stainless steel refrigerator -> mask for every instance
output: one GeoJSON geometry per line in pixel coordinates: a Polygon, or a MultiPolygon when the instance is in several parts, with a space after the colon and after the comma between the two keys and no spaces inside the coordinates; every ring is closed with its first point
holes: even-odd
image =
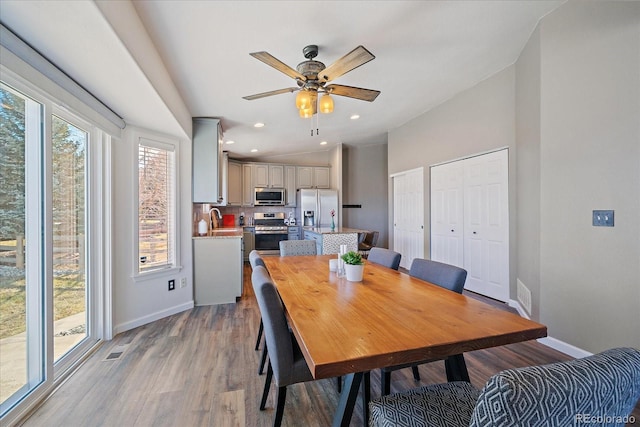
{"type": "Polygon", "coordinates": [[[297,193],[297,204],[298,218],[302,226],[331,227],[331,215],[330,213],[333,209],[335,213],[334,221],[337,228],[338,224],[338,216],[339,212],[338,205],[338,195],[337,190],[325,189],[300,189],[297,193]]]}

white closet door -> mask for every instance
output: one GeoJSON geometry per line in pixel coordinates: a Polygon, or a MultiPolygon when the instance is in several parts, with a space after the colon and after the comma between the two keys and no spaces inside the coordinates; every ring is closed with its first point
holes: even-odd
{"type": "Polygon", "coordinates": [[[507,301],[509,294],[509,262],[508,184],[508,150],[503,150],[464,160],[464,267],[468,273],[465,289],[503,301],[507,301]]]}
{"type": "Polygon", "coordinates": [[[462,267],[464,262],[463,239],[463,205],[464,201],[463,194],[463,162],[453,162],[431,168],[431,256],[432,260],[462,267]]]}
{"type": "Polygon", "coordinates": [[[423,168],[418,169],[393,175],[394,207],[394,241],[393,250],[402,254],[400,267],[409,268],[414,258],[424,258],[424,199],[423,168]]]}

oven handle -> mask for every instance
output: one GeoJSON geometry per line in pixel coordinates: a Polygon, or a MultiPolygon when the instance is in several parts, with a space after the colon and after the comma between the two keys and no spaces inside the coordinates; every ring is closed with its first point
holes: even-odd
{"type": "Polygon", "coordinates": [[[288,235],[288,231],[285,231],[273,230],[271,231],[255,231],[255,235],[262,235],[267,234],[274,235],[288,235]]]}

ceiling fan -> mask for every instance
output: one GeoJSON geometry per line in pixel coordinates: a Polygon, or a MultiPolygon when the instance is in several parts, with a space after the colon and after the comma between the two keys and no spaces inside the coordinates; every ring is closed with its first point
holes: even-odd
{"type": "Polygon", "coordinates": [[[338,95],[371,102],[379,95],[380,91],[349,86],[327,83],[374,59],[374,55],[361,45],[357,47],[327,67],[321,62],[314,60],[318,53],[318,45],[309,45],[302,50],[306,60],[302,62],[294,69],[285,64],[267,52],[262,51],[249,54],[255,58],[296,80],[298,87],[292,87],[242,97],[247,100],[253,100],[284,93],[299,92],[296,98],[296,105],[299,109],[301,117],[310,117],[317,112],[317,101],[318,93],[324,94],[320,101],[320,112],[329,113],[333,111],[333,101],[329,95],[338,95]]]}

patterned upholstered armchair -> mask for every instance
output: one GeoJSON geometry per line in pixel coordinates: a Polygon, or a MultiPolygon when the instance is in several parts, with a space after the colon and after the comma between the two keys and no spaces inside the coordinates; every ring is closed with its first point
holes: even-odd
{"type": "Polygon", "coordinates": [[[507,370],[492,376],[481,391],[466,382],[453,382],[428,386],[402,393],[385,396],[370,402],[370,426],[416,426],[424,427],[465,426],[570,426],[593,425],[624,426],[640,397],[640,351],[632,348],[616,348],[589,357],[546,365],[507,370]]]}
{"type": "Polygon", "coordinates": [[[279,242],[280,254],[282,256],[311,255],[316,255],[317,253],[316,244],[314,240],[284,240],[279,242]]]}

